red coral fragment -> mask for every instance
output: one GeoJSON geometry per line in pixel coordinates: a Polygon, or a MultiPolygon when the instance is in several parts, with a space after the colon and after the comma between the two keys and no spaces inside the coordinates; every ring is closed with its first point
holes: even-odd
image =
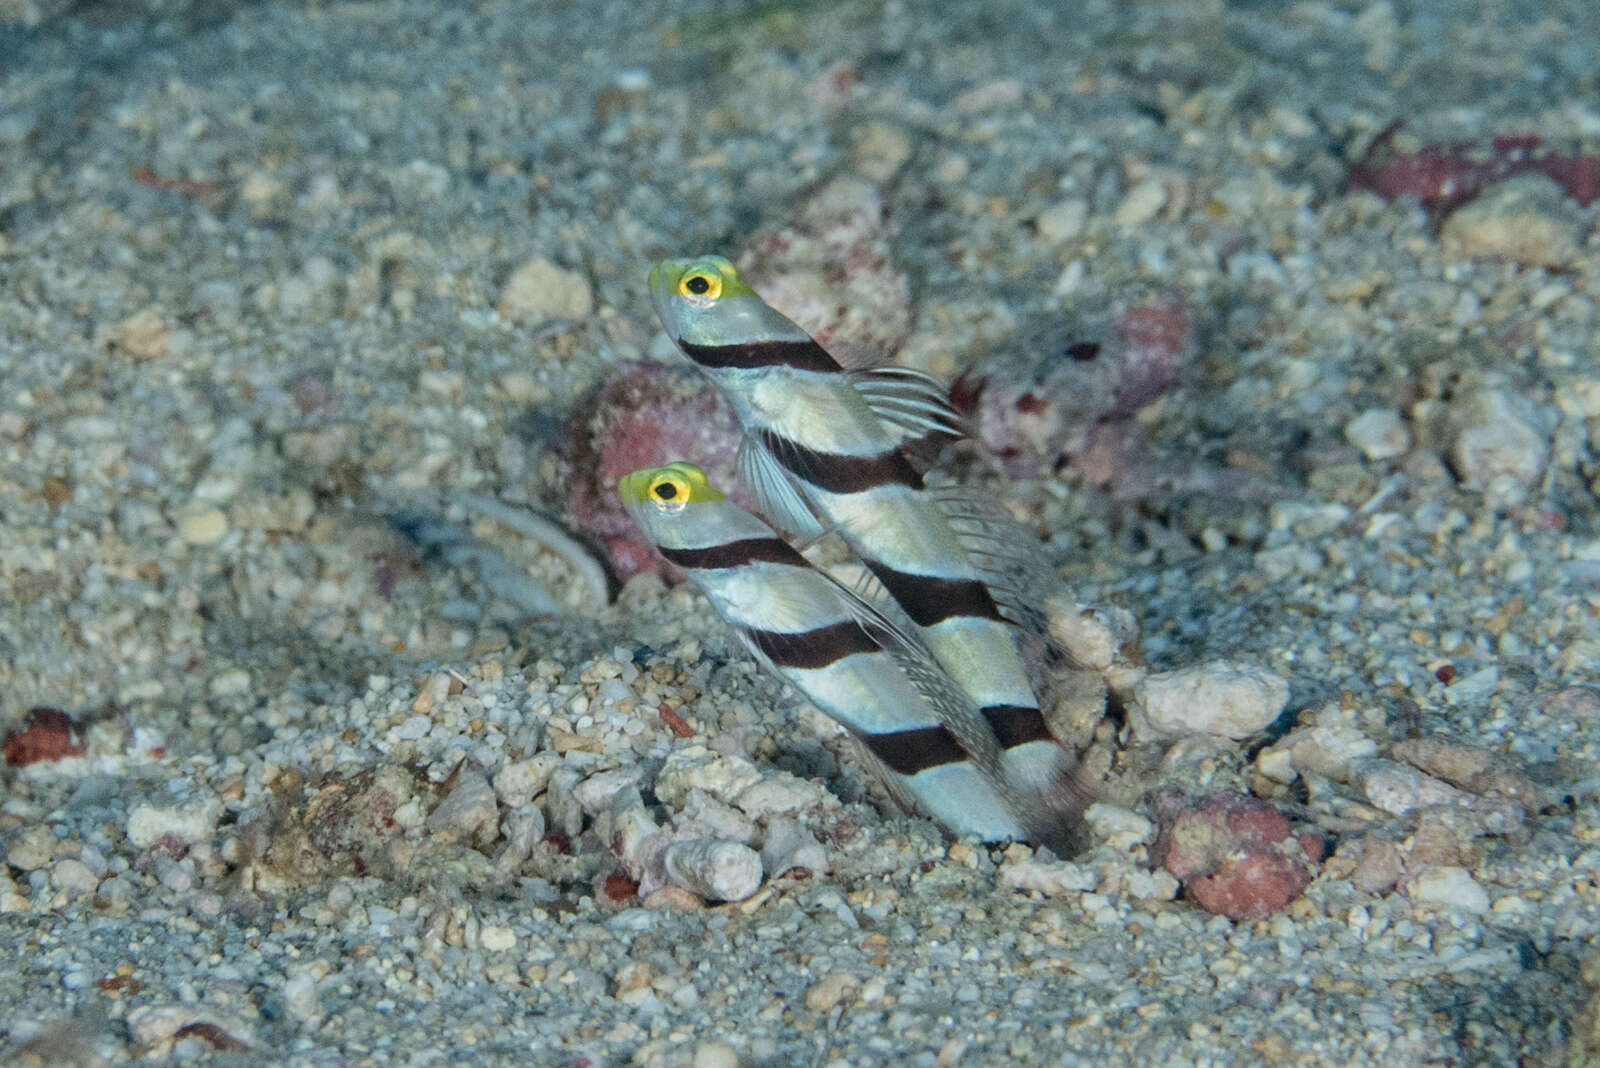
{"type": "Polygon", "coordinates": [[[1549,177],[1580,205],[1586,207],[1600,198],[1600,156],[1549,151],[1538,134],[1520,132],[1495,135],[1486,143],[1467,141],[1432,144],[1410,153],[1394,151],[1393,140],[1403,124],[1397,119],[1374,138],[1362,158],[1349,165],[1348,184],[1351,189],[1370,191],[1389,201],[1405,195],[1415,195],[1427,210],[1443,215],[1473,200],[1488,186],[1516,175],[1534,173],[1549,177]]]}
{"type": "Polygon", "coordinates": [[[1168,871],[1180,880],[1187,895],[1206,911],[1236,919],[1264,919],[1283,908],[1308,886],[1324,851],[1321,836],[1309,831],[1293,836],[1283,813],[1251,797],[1218,793],[1192,803],[1179,793],[1165,798],[1158,808],[1164,827],[1155,849],[1168,871]]]}
{"type": "Polygon", "coordinates": [[[615,872],[605,877],[603,884],[603,894],[613,902],[621,903],[632,899],[636,896],[639,886],[638,882],[622,872],[615,872]]]}
{"type": "Polygon", "coordinates": [[[17,767],[44,761],[55,761],[70,757],[83,756],[87,751],[81,727],[69,716],[55,709],[46,707],[37,707],[28,711],[25,725],[6,734],[3,743],[3,757],[6,763],[17,767]]]}
{"type": "Polygon", "coordinates": [[[660,718],[676,737],[683,738],[694,736],[695,728],[679,714],[663,701],[658,708],[658,713],[660,718]]]}

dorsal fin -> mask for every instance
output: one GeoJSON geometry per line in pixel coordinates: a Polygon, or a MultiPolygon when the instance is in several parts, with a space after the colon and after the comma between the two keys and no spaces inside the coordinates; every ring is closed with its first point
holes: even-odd
{"type": "Polygon", "coordinates": [[[928,478],[928,490],[956,534],[976,571],[1007,618],[1027,631],[1042,631],[1044,620],[1041,605],[1059,583],[1036,540],[1000,505],[975,489],[935,475],[928,478]]]}
{"type": "Polygon", "coordinates": [[[851,382],[879,418],[918,437],[932,433],[942,433],[954,439],[969,436],[965,421],[950,403],[947,387],[931,375],[909,368],[892,365],[848,371],[851,382]]]}

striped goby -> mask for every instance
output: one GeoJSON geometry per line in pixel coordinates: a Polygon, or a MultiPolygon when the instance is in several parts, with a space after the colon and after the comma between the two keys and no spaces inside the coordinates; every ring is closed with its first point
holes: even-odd
{"type": "Polygon", "coordinates": [[[619,493],[630,514],[666,560],[676,563],[762,661],[854,736],[873,759],[895,799],[926,812],[954,834],[993,840],[1033,838],[1027,800],[1013,791],[988,728],[964,694],[917,641],[803,557],[763,521],[724,498],[692,464],[676,463],[634,472],[620,480],[619,493]]]}
{"type": "Polygon", "coordinates": [[[961,527],[952,517],[963,508],[926,486],[916,455],[960,437],[963,429],[941,384],[905,368],[846,369],[798,326],[764,302],[724,257],[658,263],[649,274],[649,286],[658,315],[674,343],[726,394],[747,435],[740,456],[740,474],[770,519],[797,533],[836,530],[919,629],[933,655],[985,713],[1012,775],[1069,819],[1080,803],[1067,783],[1074,762],[1048,732],[1019,644],[1017,604],[1044,591],[1007,589],[997,576],[1015,563],[1026,574],[1030,549],[983,525],[961,527]]]}

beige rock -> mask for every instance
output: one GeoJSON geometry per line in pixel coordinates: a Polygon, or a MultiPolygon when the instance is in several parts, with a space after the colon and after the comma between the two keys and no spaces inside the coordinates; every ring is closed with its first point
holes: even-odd
{"type": "Polygon", "coordinates": [[[1154,673],[1145,678],[1129,717],[1137,733],[1146,738],[1191,735],[1214,735],[1240,739],[1270,724],[1281,711],[1288,698],[1288,683],[1276,674],[1255,666],[1220,660],[1173,671],[1154,673]]]}
{"type": "Polygon", "coordinates": [[[825,976],[806,990],[803,996],[805,1007],[813,1012],[829,1012],[848,998],[853,999],[863,986],[861,980],[853,974],[842,972],[835,972],[825,976]]]}
{"type": "Polygon", "coordinates": [[[900,127],[878,120],[865,123],[852,132],[850,162],[857,172],[875,184],[882,185],[891,181],[912,154],[912,143],[908,134],[900,127]]]}
{"type": "Polygon", "coordinates": [[[1035,221],[1041,237],[1052,243],[1060,243],[1079,236],[1084,229],[1088,215],[1088,203],[1080,198],[1069,198],[1053,204],[1041,211],[1035,221]]]}
{"type": "Polygon", "coordinates": [[[96,346],[123,353],[137,360],[154,359],[166,355],[172,330],[160,308],[152,305],[117,323],[102,327],[96,332],[96,346]]]}
{"type": "Polygon", "coordinates": [[[1136,227],[1153,219],[1167,203],[1168,193],[1165,182],[1156,176],[1140,181],[1129,189],[1115,210],[1113,218],[1117,225],[1127,228],[1136,227]]]}
{"type": "Polygon", "coordinates": [[[513,273],[502,289],[497,309],[503,318],[519,324],[535,325],[552,320],[581,321],[589,317],[593,309],[593,297],[589,283],[581,272],[564,268],[537,254],[528,260],[513,273]]]}
{"type": "Polygon", "coordinates": [[[217,545],[226,535],[230,528],[227,516],[218,508],[197,502],[184,508],[176,517],[176,527],[179,538],[187,544],[198,547],[209,547],[217,545]]]}
{"type": "Polygon", "coordinates": [[[1370,460],[1382,460],[1402,455],[1411,448],[1412,437],[1409,429],[1399,415],[1392,410],[1379,408],[1365,411],[1347,424],[1344,429],[1345,438],[1370,460]]]}
{"type": "Polygon", "coordinates": [[[1490,900],[1487,892],[1468,871],[1459,867],[1443,866],[1425,870],[1412,879],[1406,889],[1412,901],[1439,905],[1469,912],[1479,913],[1489,910],[1490,900]]]}
{"type": "Polygon", "coordinates": [[[1576,206],[1557,183],[1544,175],[1524,174],[1501,182],[1447,217],[1440,232],[1445,253],[1461,258],[1491,258],[1508,260],[1530,266],[1569,266],[1578,256],[1576,206]]]}

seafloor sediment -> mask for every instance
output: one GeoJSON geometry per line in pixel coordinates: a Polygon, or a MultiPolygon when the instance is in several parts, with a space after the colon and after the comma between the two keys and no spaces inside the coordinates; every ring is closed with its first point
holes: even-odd
{"type": "Polygon", "coordinates": [[[1587,1064],[1600,1057],[1600,777],[1597,323],[1600,319],[1600,30],[1587,3],[1419,2],[972,4],[3,2],[0,50],[0,722],[8,731],[0,790],[0,1035],[19,1063],[850,1065],[1111,1064],[1587,1064]],[[668,448],[727,465],[729,426],[659,334],[643,281],[653,259],[705,250],[741,257],[768,297],[842,348],[955,376],[991,458],[959,462],[1034,533],[1074,610],[1057,619],[1121,714],[1064,717],[1110,768],[1087,853],[1072,860],[946,841],[933,824],[894,813],[831,723],[761,673],[696,596],[665,581],[607,506],[605,479],[668,448]],[[719,905],[705,838],[761,853],[761,889],[719,905]],[[534,516],[563,525],[629,580],[616,590],[534,516]]]}

